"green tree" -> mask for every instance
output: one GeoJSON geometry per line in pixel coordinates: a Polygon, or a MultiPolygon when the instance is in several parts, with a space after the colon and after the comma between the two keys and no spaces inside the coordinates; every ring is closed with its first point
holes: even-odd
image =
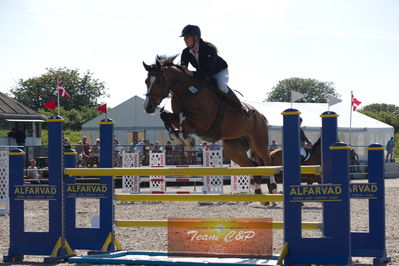
{"type": "MultiPolygon", "coordinates": [[[[80,131],[81,129],[81,125],[90,120],[94,118],[100,114],[95,108],[84,107],[79,110],[74,109],[72,110],[66,110],[61,107],[60,110],[60,115],[65,119],[65,123],[64,125],[66,129],[68,129],[76,131],[80,131]]],[[[39,109],[39,112],[44,115],[49,117],[53,115],[53,113],[47,110],[43,109],[39,109]]]]}
{"type": "Polygon", "coordinates": [[[376,104],[371,104],[359,109],[359,112],[374,118],[380,121],[390,125],[394,127],[395,134],[399,132],[399,106],[394,105],[390,104],[380,104],[374,103],[376,104]]]}
{"type": "Polygon", "coordinates": [[[290,78],[279,81],[277,85],[273,87],[271,92],[267,96],[266,101],[277,102],[291,102],[291,90],[299,92],[305,95],[302,99],[298,100],[298,102],[317,103],[326,103],[328,100],[327,96],[330,95],[337,97],[341,97],[335,90],[333,82],[324,82],[313,79],[294,78],[290,78]]]}
{"type": "Polygon", "coordinates": [[[58,69],[48,68],[46,73],[38,77],[35,77],[24,80],[20,79],[15,87],[10,91],[14,95],[14,99],[36,111],[43,107],[43,104],[52,99],[55,99],[57,94],[56,87],[58,80],[62,81],[65,90],[70,94],[70,98],[61,98],[61,104],[65,110],[80,110],[83,108],[92,108],[98,105],[98,98],[106,96],[107,98],[105,83],[94,78],[92,73],[90,71],[80,74],[78,69],[56,68],[58,69]]]}
{"type": "Polygon", "coordinates": [[[398,106],[391,104],[378,103],[374,103],[361,108],[361,111],[369,111],[374,113],[385,112],[393,114],[399,114],[399,106],[398,106]]]}

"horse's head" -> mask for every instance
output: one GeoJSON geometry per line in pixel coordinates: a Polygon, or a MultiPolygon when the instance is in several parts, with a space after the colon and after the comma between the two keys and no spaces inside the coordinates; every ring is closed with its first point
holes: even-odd
{"type": "Polygon", "coordinates": [[[147,113],[154,113],[157,107],[162,101],[162,100],[168,96],[173,84],[173,80],[169,76],[169,72],[166,67],[173,65],[173,60],[178,56],[174,56],[166,59],[158,56],[156,59],[156,63],[152,65],[148,65],[143,62],[144,68],[148,71],[148,75],[145,81],[147,88],[146,99],[144,105],[144,107],[147,113]]]}

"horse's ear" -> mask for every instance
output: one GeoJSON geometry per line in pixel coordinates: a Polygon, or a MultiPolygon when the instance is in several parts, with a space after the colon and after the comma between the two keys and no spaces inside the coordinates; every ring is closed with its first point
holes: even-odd
{"type": "Polygon", "coordinates": [[[157,68],[161,69],[161,65],[162,67],[161,63],[157,58],[156,60],[156,64],[157,68]]]}
{"type": "Polygon", "coordinates": [[[171,57],[171,62],[173,63],[176,58],[178,55],[178,54],[175,55],[171,57]]]}
{"type": "Polygon", "coordinates": [[[149,71],[150,71],[151,67],[148,65],[143,61],[143,65],[146,70],[149,71]]]}

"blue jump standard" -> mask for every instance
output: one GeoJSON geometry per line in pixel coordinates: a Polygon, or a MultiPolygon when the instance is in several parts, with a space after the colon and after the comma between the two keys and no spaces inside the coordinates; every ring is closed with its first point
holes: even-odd
{"type": "Polygon", "coordinates": [[[243,265],[247,266],[250,265],[277,265],[278,256],[274,256],[270,258],[227,258],[205,257],[181,257],[173,256],[169,257],[167,252],[157,252],[139,251],[135,252],[119,251],[117,252],[77,257],[72,257],[67,260],[71,263],[84,263],[107,264],[131,264],[154,265],[186,265],[190,266],[195,265],[203,265],[205,264],[209,266],[232,265],[236,266],[243,265]]]}

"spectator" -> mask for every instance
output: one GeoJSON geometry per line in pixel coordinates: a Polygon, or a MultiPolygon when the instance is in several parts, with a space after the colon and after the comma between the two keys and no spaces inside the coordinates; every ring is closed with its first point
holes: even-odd
{"type": "Polygon", "coordinates": [[[351,149],[349,153],[349,164],[351,167],[351,172],[355,173],[360,172],[359,169],[359,157],[357,153],[356,153],[354,149],[351,149]]]}
{"type": "Polygon", "coordinates": [[[79,168],[84,168],[85,166],[84,160],[83,159],[83,155],[80,153],[78,153],[77,156],[77,163],[76,167],[79,168]]]}
{"type": "Polygon", "coordinates": [[[65,137],[64,138],[63,142],[64,150],[71,149],[71,146],[69,142],[69,138],[65,137]]]}
{"type": "Polygon", "coordinates": [[[139,154],[141,156],[145,155],[144,154],[144,141],[142,140],[138,140],[138,142],[136,146],[136,150],[139,154]]]}
{"type": "Polygon", "coordinates": [[[278,147],[275,140],[272,140],[272,143],[269,147],[269,152],[270,152],[277,149],[278,147]]]}
{"type": "Polygon", "coordinates": [[[205,150],[210,150],[211,148],[211,146],[206,143],[208,142],[204,141],[203,141],[201,145],[202,149],[205,150]]]}
{"type": "Polygon", "coordinates": [[[83,154],[84,153],[82,141],[79,141],[77,145],[75,145],[75,150],[79,156],[80,153],[81,154],[83,154]]]}
{"type": "Polygon", "coordinates": [[[133,139],[133,141],[130,146],[130,150],[133,152],[137,152],[136,148],[138,144],[138,143],[137,139],[133,139]]]}
{"type": "Polygon", "coordinates": [[[16,142],[18,146],[25,146],[25,142],[26,136],[25,131],[22,127],[18,127],[16,133],[16,142]]]}
{"type": "Polygon", "coordinates": [[[172,141],[167,141],[167,142],[164,148],[166,156],[166,164],[170,164],[169,165],[173,163],[173,148],[171,142],[172,141]]]}
{"type": "Polygon", "coordinates": [[[152,152],[159,153],[163,152],[162,151],[158,141],[156,141],[154,145],[153,150],[152,152]]]}
{"type": "Polygon", "coordinates": [[[88,142],[88,140],[86,136],[83,136],[82,139],[83,151],[83,155],[84,159],[88,158],[90,154],[90,146],[88,142]]]}
{"type": "Polygon", "coordinates": [[[91,146],[88,164],[89,167],[93,167],[94,165],[94,164],[98,166],[99,165],[99,161],[100,143],[100,139],[96,139],[96,143],[95,144],[91,146]]]}
{"type": "Polygon", "coordinates": [[[387,163],[389,159],[390,162],[395,162],[394,155],[394,149],[396,146],[396,144],[393,137],[392,136],[388,142],[387,141],[386,148],[387,153],[386,157],[386,161],[387,163]]]}
{"type": "Polygon", "coordinates": [[[114,139],[114,166],[119,167],[123,166],[122,165],[122,160],[123,146],[121,145],[119,145],[119,141],[116,139],[114,139]]]}
{"type": "Polygon", "coordinates": [[[27,179],[31,179],[35,181],[31,183],[36,183],[40,184],[40,175],[38,169],[36,165],[36,162],[33,158],[30,162],[30,166],[27,169],[27,179]]]}

